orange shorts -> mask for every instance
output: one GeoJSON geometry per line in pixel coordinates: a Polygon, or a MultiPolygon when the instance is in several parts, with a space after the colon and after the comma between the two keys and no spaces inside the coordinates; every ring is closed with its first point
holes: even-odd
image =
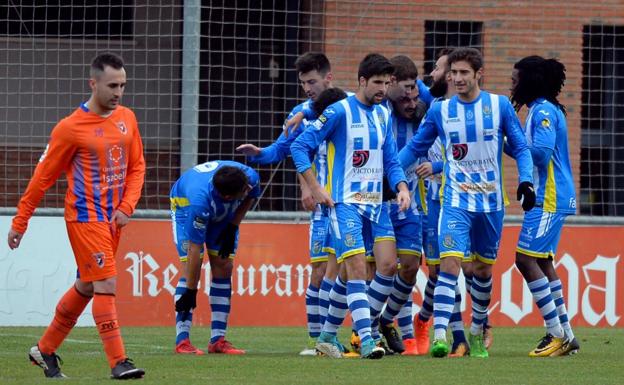
{"type": "Polygon", "coordinates": [[[120,231],[113,235],[111,229],[110,224],[106,222],[66,222],[67,231],[78,268],[79,277],[82,281],[89,282],[101,280],[116,276],[116,269],[115,256],[120,236],[120,231]]]}

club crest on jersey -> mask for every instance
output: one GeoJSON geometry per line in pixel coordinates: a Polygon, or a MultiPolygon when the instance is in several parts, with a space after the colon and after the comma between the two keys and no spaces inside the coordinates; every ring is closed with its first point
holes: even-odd
{"type": "Polygon", "coordinates": [[[450,234],[446,234],[444,238],[442,244],[443,242],[443,246],[447,248],[453,248],[455,244],[455,243],[451,235],[450,234]]]}
{"type": "Polygon", "coordinates": [[[353,167],[358,168],[360,168],[366,165],[368,161],[370,155],[368,150],[356,150],[353,152],[352,163],[353,167]]]}
{"type": "Polygon", "coordinates": [[[322,245],[320,241],[314,241],[313,246],[313,252],[316,254],[320,253],[322,250],[322,245]]]}
{"type": "Polygon", "coordinates": [[[546,129],[549,129],[551,124],[550,125],[550,120],[546,118],[543,118],[541,122],[541,126],[546,129]]]}
{"type": "Polygon", "coordinates": [[[354,246],[356,242],[354,237],[350,234],[348,234],[345,236],[344,243],[347,247],[352,247],[354,246]]]}
{"type": "Polygon", "coordinates": [[[484,105],[482,111],[483,115],[490,115],[491,113],[491,107],[488,105],[484,105]]]}
{"type": "Polygon", "coordinates": [[[453,159],[458,161],[463,159],[466,157],[468,150],[468,145],[464,143],[462,144],[454,144],[452,145],[452,149],[453,159]]]}
{"type": "Polygon", "coordinates": [[[323,114],[321,114],[318,119],[321,123],[322,124],[326,123],[327,121],[327,117],[323,114]]]}
{"type": "Polygon", "coordinates": [[[117,125],[122,134],[127,134],[127,128],[124,122],[122,121],[118,122],[117,121],[117,125]]]}
{"type": "Polygon", "coordinates": [[[103,252],[95,252],[97,253],[93,253],[92,256],[94,259],[98,267],[101,268],[104,266],[105,257],[105,253],[103,252]]]}
{"type": "Polygon", "coordinates": [[[466,111],[466,119],[469,120],[474,120],[474,114],[471,110],[467,110],[469,111],[466,111]]]}

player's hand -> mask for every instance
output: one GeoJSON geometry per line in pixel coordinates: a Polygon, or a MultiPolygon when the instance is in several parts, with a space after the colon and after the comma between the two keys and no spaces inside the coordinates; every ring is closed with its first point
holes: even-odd
{"type": "Polygon", "coordinates": [[[11,250],[12,250],[19,247],[21,240],[23,236],[23,233],[20,233],[12,229],[11,228],[8,234],[8,245],[11,250]]]}
{"type": "Polygon", "coordinates": [[[411,200],[410,195],[407,189],[401,189],[397,194],[397,202],[399,206],[400,211],[402,212],[407,210],[410,206],[410,204],[411,200]]]}
{"type": "Polygon", "coordinates": [[[303,208],[308,211],[312,211],[316,208],[316,203],[310,188],[301,186],[301,190],[302,196],[301,195],[301,200],[303,208]]]}
{"type": "Polygon", "coordinates": [[[334,207],[334,202],[327,191],[323,188],[319,186],[318,188],[314,188],[312,191],[312,195],[313,195],[315,201],[320,204],[323,205],[330,207],[334,207]]]}
{"type": "Polygon", "coordinates": [[[433,175],[433,171],[432,164],[431,162],[423,162],[416,167],[415,171],[419,178],[424,179],[429,177],[433,175]]]}
{"type": "Polygon", "coordinates": [[[196,303],[197,289],[187,289],[175,303],[175,308],[176,312],[188,312],[195,308],[196,308],[196,303]]]}
{"type": "Polygon", "coordinates": [[[228,258],[234,251],[236,236],[238,230],[238,226],[229,222],[219,235],[216,242],[220,243],[220,248],[218,254],[222,259],[228,258]]]}
{"type": "Polygon", "coordinates": [[[115,210],[111,218],[111,231],[113,235],[117,234],[118,231],[129,223],[130,219],[130,217],[126,215],[126,214],[119,210],[115,210]]]}
{"type": "Polygon", "coordinates": [[[286,136],[287,138],[289,134],[297,130],[304,118],[304,114],[301,112],[299,112],[289,119],[285,121],[283,128],[285,138],[286,136]]]}
{"type": "Polygon", "coordinates": [[[517,190],[517,200],[521,202],[522,207],[524,211],[530,211],[535,205],[536,200],[536,196],[533,183],[526,181],[520,183],[517,190]]]}
{"type": "Polygon", "coordinates": [[[237,151],[242,153],[246,156],[256,156],[260,154],[261,150],[260,148],[252,144],[244,144],[237,147],[236,150],[237,151]]]}

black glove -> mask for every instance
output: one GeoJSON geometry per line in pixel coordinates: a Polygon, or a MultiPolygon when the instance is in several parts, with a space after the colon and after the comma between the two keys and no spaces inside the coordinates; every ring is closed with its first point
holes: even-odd
{"type": "Polygon", "coordinates": [[[397,197],[397,193],[393,191],[386,176],[384,176],[383,181],[383,189],[382,200],[385,201],[389,201],[394,199],[397,197]]]}
{"type": "Polygon", "coordinates": [[[534,188],[532,183],[526,181],[519,184],[517,191],[517,199],[519,202],[522,198],[522,207],[524,211],[529,211],[535,206],[536,200],[536,196],[534,188]]]}
{"type": "Polygon", "coordinates": [[[196,303],[197,289],[187,289],[175,303],[175,308],[176,312],[188,312],[196,307],[196,303]]]}
{"type": "Polygon", "coordinates": [[[220,247],[218,255],[223,259],[227,258],[234,252],[234,248],[236,239],[236,235],[238,230],[238,226],[231,223],[228,223],[217,238],[217,241],[220,245],[220,247]]]}

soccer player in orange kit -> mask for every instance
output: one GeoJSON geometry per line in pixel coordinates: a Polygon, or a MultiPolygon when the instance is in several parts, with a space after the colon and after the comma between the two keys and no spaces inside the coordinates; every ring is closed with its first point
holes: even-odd
{"type": "Polygon", "coordinates": [[[63,171],[67,175],[68,187],[65,198],[65,219],[69,238],[78,268],[78,275],[75,283],[58,302],[53,320],[38,343],[29,350],[30,361],[42,368],[46,377],[66,377],[59,368],[60,358],[55,353],[71,330],[89,302],[93,299],[92,312],[110,366],[112,379],[141,378],[145,373],[143,369],[138,369],[126,355],[117,317],[115,301],[116,281],[115,256],[122,228],[128,223],[140,196],[144,180],[145,168],[142,143],[135,115],[131,110],[119,104],[126,85],[126,75],[122,59],[114,54],[107,53],[96,56],[91,65],[89,85],[93,93],[88,101],[83,103],[69,116],[61,120],[52,131],[50,140],[19,203],[8,236],[8,244],[11,249],[19,247],[31,216],[48,188],[54,184],[63,171]]]}

